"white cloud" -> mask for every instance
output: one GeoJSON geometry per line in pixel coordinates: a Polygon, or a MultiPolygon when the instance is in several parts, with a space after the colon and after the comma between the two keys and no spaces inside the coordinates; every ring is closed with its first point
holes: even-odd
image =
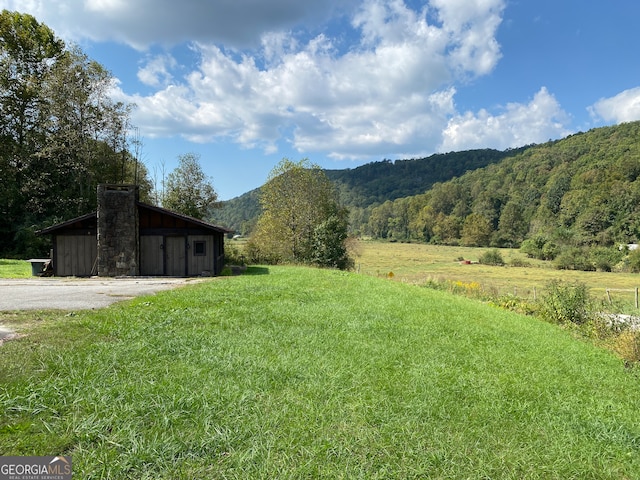
{"type": "Polygon", "coordinates": [[[462,115],[458,115],[451,119],[443,133],[443,141],[439,148],[440,152],[455,151],[476,148],[491,148],[502,149],[544,142],[550,139],[562,137],[571,133],[565,126],[569,118],[567,113],[563,111],[556,99],[543,87],[528,104],[512,103],[508,104],[499,115],[493,115],[483,109],[477,113],[467,112],[462,115]]]}
{"type": "Polygon", "coordinates": [[[589,108],[590,113],[595,117],[599,117],[606,121],[617,123],[640,120],[640,87],[630,89],[626,90],[613,97],[602,99],[589,108]]]}
{"type": "MultiPolygon", "coordinates": [[[[301,152],[323,151],[336,158],[364,158],[384,151],[390,155],[432,153],[450,116],[455,114],[453,83],[460,77],[482,75],[498,61],[499,51],[493,35],[500,20],[500,1],[494,0],[458,25],[451,12],[444,16],[447,27],[428,24],[426,11],[414,12],[400,0],[367,0],[354,15],[352,23],[358,34],[356,40],[346,52],[340,52],[333,39],[322,33],[303,44],[291,34],[274,32],[263,35],[260,49],[253,52],[228,51],[207,43],[198,43],[195,47],[200,55],[200,63],[179,88],[175,85],[147,97],[137,96],[130,99],[139,106],[134,121],[146,135],[171,135],[177,132],[192,140],[209,141],[222,137],[230,138],[243,145],[273,151],[286,132],[288,141],[301,152]],[[476,31],[485,32],[487,36],[469,35],[476,31]],[[473,41],[473,53],[466,45],[473,41]]],[[[149,67],[149,74],[157,71],[149,67]]]]}
{"type": "Polygon", "coordinates": [[[171,83],[173,76],[171,71],[177,67],[177,62],[175,58],[168,54],[163,55],[158,55],[148,59],[144,67],[140,68],[137,75],[138,79],[144,84],[149,86],[156,87],[165,86],[171,83]]]}
{"type": "Polygon", "coordinates": [[[442,28],[449,36],[451,44],[449,56],[449,60],[454,69],[465,71],[470,71],[477,75],[483,75],[488,73],[494,68],[501,56],[499,44],[495,38],[495,34],[502,19],[502,14],[506,3],[502,0],[431,0],[430,4],[437,9],[439,19],[442,23],[442,28]]]}
{"type": "MultiPolygon", "coordinates": [[[[151,44],[170,45],[188,39],[199,58],[198,65],[182,66],[193,70],[178,78],[175,58],[167,54],[149,58],[138,72],[139,81],[158,90],[150,95],[131,95],[121,84],[113,91],[117,99],[137,104],[133,122],[144,136],[181,136],[192,141],[209,142],[227,138],[247,147],[260,147],[271,153],[279,141],[286,140],[302,153],[322,151],[335,158],[366,158],[371,156],[404,154],[415,155],[432,153],[441,141],[443,146],[469,144],[469,131],[475,131],[478,139],[494,140],[487,125],[481,133],[478,124],[502,122],[501,130],[511,129],[511,139],[500,139],[509,147],[519,138],[529,138],[532,117],[524,114],[517,118],[518,107],[509,105],[502,116],[492,117],[487,113],[457,115],[454,100],[456,83],[491,73],[502,55],[496,37],[506,0],[430,0],[419,10],[412,9],[402,0],[330,0],[323,2],[301,2],[297,0],[217,0],[205,2],[198,0],[141,0],[125,2],[121,0],[59,0],[54,8],[48,0],[30,0],[29,4],[40,20],[71,37],[117,40],[141,48],[151,44]],[[332,37],[324,21],[337,12],[350,14],[350,29],[332,37]],[[525,123],[521,130],[515,124],[506,126],[507,121],[525,123]]],[[[0,7],[15,8],[24,0],[0,0],[0,7]]],[[[545,89],[533,101],[540,106],[549,95],[545,89]]],[[[538,130],[558,128],[539,125],[538,130]]]]}
{"type": "Polygon", "coordinates": [[[156,44],[166,45],[189,41],[216,42],[238,47],[256,46],[262,35],[267,32],[288,29],[299,24],[326,21],[333,13],[347,11],[357,4],[357,0],[325,0],[321,2],[308,2],[296,0],[180,0],[55,0],[0,0],[0,8],[30,13],[53,29],[60,37],[77,41],[87,38],[96,41],[119,41],[140,49],[156,44]]]}

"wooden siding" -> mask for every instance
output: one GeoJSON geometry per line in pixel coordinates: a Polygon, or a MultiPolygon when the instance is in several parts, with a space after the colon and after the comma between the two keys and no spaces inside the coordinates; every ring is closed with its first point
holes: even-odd
{"type": "Polygon", "coordinates": [[[139,208],[139,225],[141,230],[148,229],[185,229],[193,226],[182,219],[156,211],[144,208],[139,208]]]}
{"type": "Polygon", "coordinates": [[[214,262],[215,254],[214,243],[214,239],[213,235],[190,235],[188,238],[188,243],[189,247],[188,252],[188,275],[202,275],[205,271],[209,275],[215,274],[214,262]],[[205,242],[205,255],[195,255],[195,242],[205,242]]]}
{"type": "Polygon", "coordinates": [[[140,236],[140,273],[144,276],[149,276],[164,275],[164,257],[163,244],[164,240],[163,236],[153,235],[140,236]]]}
{"type": "Polygon", "coordinates": [[[56,238],[56,243],[54,263],[54,269],[57,276],[88,276],[92,275],[92,271],[97,257],[97,244],[96,237],[92,235],[58,235],[56,238]]]}
{"type": "MultiPolygon", "coordinates": [[[[140,275],[159,276],[163,275],[180,276],[216,275],[220,274],[224,264],[224,236],[226,229],[153,206],[138,204],[138,243],[137,270],[140,275]],[[195,255],[194,242],[205,242],[204,255],[195,255]]],[[[86,275],[97,274],[97,213],[91,213],[50,227],[38,233],[53,235],[54,265],[55,274],[59,276],[86,275]]]]}
{"type": "Polygon", "coordinates": [[[164,248],[165,254],[166,270],[166,275],[171,276],[187,276],[186,267],[186,238],[183,236],[169,236],[165,238],[164,248]]]}

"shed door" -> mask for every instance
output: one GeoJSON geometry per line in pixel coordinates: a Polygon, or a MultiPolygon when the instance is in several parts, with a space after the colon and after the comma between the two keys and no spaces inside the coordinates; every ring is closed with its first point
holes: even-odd
{"type": "Polygon", "coordinates": [[[182,236],[177,236],[173,237],[165,237],[166,273],[169,276],[187,276],[186,267],[186,238],[182,236]]]}
{"type": "Polygon", "coordinates": [[[96,260],[97,252],[97,241],[95,235],[61,235],[56,237],[56,256],[54,260],[54,265],[57,276],[89,276],[93,274],[93,268],[96,260]]]}
{"type": "Polygon", "coordinates": [[[140,236],[140,256],[141,260],[140,271],[141,275],[164,275],[164,264],[163,241],[163,236],[140,236]]]}

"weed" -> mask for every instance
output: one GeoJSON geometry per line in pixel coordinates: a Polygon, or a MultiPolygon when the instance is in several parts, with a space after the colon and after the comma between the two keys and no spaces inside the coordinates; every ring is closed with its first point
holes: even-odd
{"type": "Polygon", "coordinates": [[[640,332],[628,329],[627,329],[614,336],[609,340],[608,344],[613,351],[615,352],[629,364],[638,364],[640,361],[640,332]]]}
{"type": "Polygon", "coordinates": [[[494,306],[525,315],[536,315],[539,311],[539,304],[531,302],[524,298],[513,295],[502,295],[504,296],[495,297],[488,302],[494,306]]]}
{"type": "Polygon", "coordinates": [[[585,323],[593,318],[592,302],[586,285],[578,282],[572,284],[568,284],[555,280],[548,282],[547,289],[547,294],[542,301],[541,314],[543,318],[554,323],[562,324],[571,323],[579,325],[585,323]]]}
{"type": "Polygon", "coordinates": [[[481,286],[478,282],[448,281],[449,288],[448,289],[451,293],[464,295],[468,297],[477,298],[481,296],[482,292],[481,286]]]}

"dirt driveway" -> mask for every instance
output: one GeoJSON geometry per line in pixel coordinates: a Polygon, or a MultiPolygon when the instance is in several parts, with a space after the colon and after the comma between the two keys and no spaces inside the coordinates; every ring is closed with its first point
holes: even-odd
{"type": "Polygon", "coordinates": [[[115,302],[174,288],[187,284],[207,280],[203,278],[165,278],[155,277],[101,278],[54,278],[0,279],[0,311],[53,309],[72,310],[95,309],[107,306],[115,302]]]}

